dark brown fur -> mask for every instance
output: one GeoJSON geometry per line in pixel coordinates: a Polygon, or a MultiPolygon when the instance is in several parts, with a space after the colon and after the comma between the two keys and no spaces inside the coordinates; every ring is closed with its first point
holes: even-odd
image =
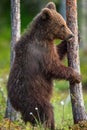
{"type": "Polygon", "coordinates": [[[67,51],[67,42],[63,41],[60,45],[56,46],[53,41],[58,38],[64,40],[70,37],[71,33],[72,34],[61,15],[58,12],[57,14],[55,6],[52,2],[50,3],[49,3],[33,21],[32,26],[31,24],[31,29],[26,32],[20,39],[18,43],[16,44],[15,49],[15,53],[16,53],[14,61],[10,74],[7,87],[8,93],[9,98],[12,105],[15,109],[16,110],[21,112],[23,120],[26,122],[28,121],[34,125],[36,124],[34,117],[43,124],[44,124],[44,126],[53,130],[55,129],[54,122],[53,109],[50,103],[50,99],[52,94],[53,84],[53,79],[63,79],[74,82],[80,82],[80,75],[71,68],[69,67],[65,67],[61,62],[61,61],[64,57],[67,51]],[[39,113],[39,118],[38,116],[39,113]]]}

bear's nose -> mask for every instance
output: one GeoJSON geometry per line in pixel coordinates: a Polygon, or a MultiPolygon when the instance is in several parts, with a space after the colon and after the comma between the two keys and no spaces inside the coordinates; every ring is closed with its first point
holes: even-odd
{"type": "Polygon", "coordinates": [[[74,37],[74,34],[73,33],[69,35],[68,39],[70,39],[74,37]]]}
{"type": "Polygon", "coordinates": [[[74,34],[73,33],[69,35],[66,39],[67,40],[69,40],[74,37],[74,34]]]}

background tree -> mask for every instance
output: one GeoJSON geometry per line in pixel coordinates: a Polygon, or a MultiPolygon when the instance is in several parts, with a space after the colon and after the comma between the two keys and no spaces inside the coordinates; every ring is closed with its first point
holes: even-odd
{"type": "MultiPolygon", "coordinates": [[[[14,46],[16,42],[17,42],[20,37],[20,0],[11,0],[11,25],[12,33],[11,48],[11,67],[12,65],[15,57],[14,46]]],[[[11,120],[15,120],[17,116],[16,112],[15,111],[11,105],[9,99],[8,97],[6,110],[5,117],[10,119],[11,120]]]]}
{"type": "MultiPolygon", "coordinates": [[[[74,34],[74,38],[67,44],[68,56],[68,62],[69,66],[70,66],[80,73],[80,69],[79,54],[79,50],[78,35],[78,30],[77,15],[77,0],[71,0],[73,1],[67,0],[66,1],[66,11],[67,19],[67,23],[69,27],[74,34]]],[[[80,83],[81,84],[76,84],[76,82],[73,86],[70,82],[70,93],[71,97],[72,109],[73,113],[74,123],[78,123],[80,121],[87,120],[87,117],[84,105],[83,97],[82,92],[82,84],[80,83]]]]}
{"type": "Polygon", "coordinates": [[[87,27],[86,29],[87,25],[87,0],[83,0],[85,1],[81,0],[80,5],[80,7],[82,7],[81,11],[80,11],[82,16],[81,23],[81,32],[82,44],[83,48],[87,53],[87,41],[86,43],[87,39],[87,27]]]}

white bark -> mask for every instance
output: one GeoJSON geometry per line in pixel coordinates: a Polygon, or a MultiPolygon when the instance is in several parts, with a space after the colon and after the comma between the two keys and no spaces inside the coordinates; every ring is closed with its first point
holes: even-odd
{"type": "MultiPolygon", "coordinates": [[[[15,56],[14,47],[16,43],[20,37],[20,0],[11,0],[11,30],[12,28],[11,37],[11,66],[12,66],[14,59],[15,56]]],[[[11,120],[15,120],[17,116],[17,114],[15,110],[13,108],[10,103],[9,99],[8,97],[6,110],[5,117],[10,119],[11,120]]]]}

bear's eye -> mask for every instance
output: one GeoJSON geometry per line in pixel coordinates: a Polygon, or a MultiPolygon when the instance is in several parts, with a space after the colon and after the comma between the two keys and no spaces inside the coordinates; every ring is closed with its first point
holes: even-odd
{"type": "Polygon", "coordinates": [[[62,25],[61,28],[64,28],[65,26],[66,25],[62,25]]]}

